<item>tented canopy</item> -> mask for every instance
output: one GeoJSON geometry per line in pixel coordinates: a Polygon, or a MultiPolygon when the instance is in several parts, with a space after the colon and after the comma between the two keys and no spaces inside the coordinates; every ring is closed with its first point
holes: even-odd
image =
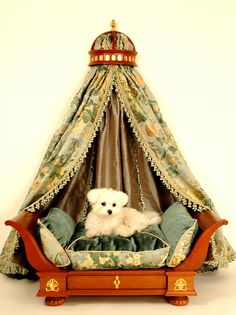
{"type": "MultiPolygon", "coordinates": [[[[93,64],[88,73],[81,88],[74,98],[62,125],[55,134],[47,150],[40,168],[23,204],[22,209],[32,212],[38,211],[43,212],[54,206],[59,207],[68,212],[77,221],[82,220],[86,217],[88,206],[86,195],[91,188],[109,187],[124,191],[129,195],[129,205],[141,211],[152,210],[162,213],[171,204],[176,200],[195,211],[214,210],[214,206],[189,169],[171,133],[160,112],[159,106],[134,65],[134,59],[130,59],[131,64],[128,64],[130,54],[127,54],[127,63],[119,61],[125,60],[125,52],[134,50],[134,46],[125,34],[112,32],[99,35],[93,45],[100,55],[92,54],[93,64]],[[110,49],[115,36],[116,42],[116,55],[107,54],[112,62],[105,62],[106,56],[104,52],[110,49]]],[[[22,248],[17,232],[13,230],[9,236],[0,257],[0,270],[7,274],[19,274],[26,275],[28,270],[23,260],[16,259],[20,256],[22,248]]],[[[209,254],[205,265],[205,269],[212,269],[224,266],[234,258],[235,253],[219,229],[212,239],[209,254]]]]}

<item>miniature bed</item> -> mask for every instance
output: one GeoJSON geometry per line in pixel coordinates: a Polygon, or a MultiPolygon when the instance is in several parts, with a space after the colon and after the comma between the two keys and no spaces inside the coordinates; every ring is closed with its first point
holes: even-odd
{"type": "Polygon", "coordinates": [[[13,228],[0,255],[0,272],[13,277],[29,277],[31,271],[40,277],[40,288],[37,295],[46,297],[46,305],[60,305],[68,295],[162,295],[167,297],[169,302],[175,305],[184,305],[188,303],[188,296],[197,295],[194,286],[194,278],[197,271],[213,270],[227,265],[229,261],[235,259],[235,253],[219,228],[228,222],[219,218],[210,199],[190,171],[171,133],[161,114],[158,104],[136,69],[136,49],[128,36],[116,31],[113,22],[111,31],[101,34],[95,39],[90,52],[90,69],[81,88],[74,98],[64,121],[52,139],[35,179],[29,191],[19,214],[12,220],[5,223],[13,228]],[[128,207],[136,208],[139,212],[155,211],[162,215],[161,226],[150,226],[139,235],[135,234],[130,238],[110,238],[86,240],[83,235],[83,223],[86,218],[89,208],[86,196],[90,189],[104,187],[124,191],[129,197],[128,207]],[[50,219],[53,213],[59,216],[59,220],[54,222],[54,231],[50,230],[50,219]]]}
{"type": "Polygon", "coordinates": [[[180,306],[188,304],[188,296],[192,296],[197,294],[194,288],[194,278],[196,273],[202,266],[206,258],[211,237],[216,230],[221,226],[228,223],[227,221],[219,218],[211,210],[191,214],[196,219],[199,227],[198,233],[192,247],[191,251],[183,261],[175,267],[166,267],[147,269],[138,269],[88,270],[75,270],[71,269],[71,265],[67,269],[57,267],[47,259],[44,253],[40,247],[35,233],[35,229],[39,215],[25,211],[20,212],[13,220],[6,221],[6,224],[11,226],[18,231],[23,240],[26,254],[29,263],[36,271],[40,279],[40,288],[36,296],[44,297],[47,305],[54,306],[63,304],[66,297],[74,295],[162,295],[167,297],[169,303],[180,306]]]}

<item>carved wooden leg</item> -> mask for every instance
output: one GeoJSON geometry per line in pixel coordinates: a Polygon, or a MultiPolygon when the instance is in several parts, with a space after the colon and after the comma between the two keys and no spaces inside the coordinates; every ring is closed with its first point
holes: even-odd
{"type": "Polygon", "coordinates": [[[188,296],[169,296],[171,297],[167,297],[167,301],[171,304],[177,306],[183,306],[188,304],[189,302],[189,300],[188,296]]]}
{"type": "Polygon", "coordinates": [[[63,304],[64,304],[65,300],[65,297],[46,297],[45,300],[45,304],[47,304],[49,306],[59,306],[63,304]]]}

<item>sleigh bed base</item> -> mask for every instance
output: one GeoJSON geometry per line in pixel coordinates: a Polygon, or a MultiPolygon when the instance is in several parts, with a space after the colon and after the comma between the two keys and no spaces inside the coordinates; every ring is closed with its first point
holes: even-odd
{"type": "Polygon", "coordinates": [[[36,240],[34,235],[34,231],[39,215],[25,211],[20,212],[14,219],[6,221],[5,224],[10,226],[18,231],[23,241],[27,258],[31,266],[35,269],[40,281],[40,288],[37,294],[40,297],[45,297],[45,303],[50,306],[55,306],[63,304],[67,296],[93,296],[97,295],[101,296],[152,295],[159,295],[166,296],[169,303],[179,306],[188,304],[189,300],[188,296],[193,296],[197,294],[194,288],[194,278],[196,273],[205,261],[207,255],[210,239],[212,235],[219,227],[228,223],[225,219],[221,219],[211,210],[192,213],[193,217],[197,219],[200,231],[190,253],[184,261],[175,268],[144,269],[130,270],[73,270],[66,270],[60,269],[54,265],[45,257],[36,240]]]}

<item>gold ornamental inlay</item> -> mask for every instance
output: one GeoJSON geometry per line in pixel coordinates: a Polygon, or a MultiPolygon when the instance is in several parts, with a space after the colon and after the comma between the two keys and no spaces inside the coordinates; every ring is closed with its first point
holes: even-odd
{"type": "Polygon", "coordinates": [[[116,275],[114,282],[113,282],[115,286],[116,289],[119,289],[119,284],[120,286],[121,282],[118,275],[117,277],[116,275]]]}
{"type": "Polygon", "coordinates": [[[186,291],[187,289],[187,281],[185,279],[181,278],[180,278],[176,280],[174,288],[175,291],[186,291]]]}
{"type": "Polygon", "coordinates": [[[48,280],[46,284],[46,289],[44,290],[48,291],[52,291],[55,292],[59,291],[59,285],[58,281],[52,278],[53,279],[48,280]]]}

